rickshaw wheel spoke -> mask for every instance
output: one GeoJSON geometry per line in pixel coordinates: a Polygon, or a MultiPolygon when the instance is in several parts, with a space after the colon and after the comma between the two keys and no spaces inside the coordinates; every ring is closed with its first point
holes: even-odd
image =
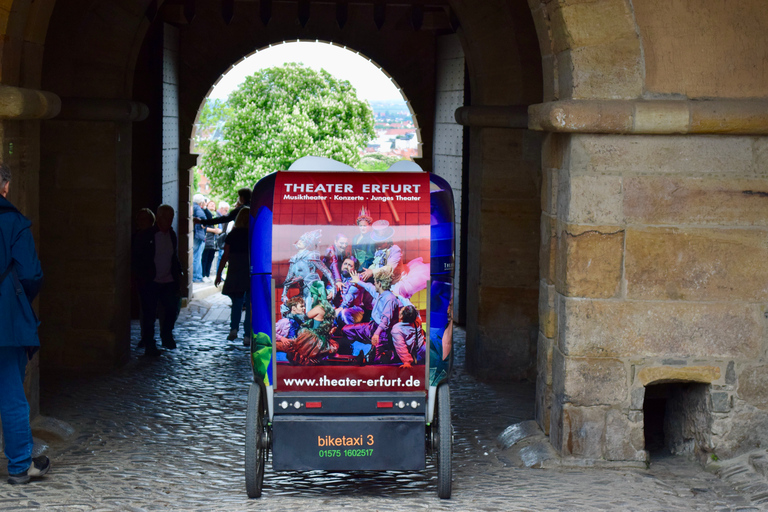
{"type": "Polygon", "coordinates": [[[265,434],[264,430],[265,422],[265,402],[261,387],[257,382],[250,385],[248,396],[248,402],[246,414],[246,429],[245,468],[246,488],[249,498],[256,498],[261,497],[267,448],[262,446],[262,438],[265,434]]]}
{"type": "Polygon", "coordinates": [[[437,407],[436,422],[437,444],[438,496],[442,499],[447,499],[451,497],[452,483],[452,441],[453,435],[452,430],[450,404],[450,393],[448,384],[446,383],[438,387],[437,394],[437,407]]]}

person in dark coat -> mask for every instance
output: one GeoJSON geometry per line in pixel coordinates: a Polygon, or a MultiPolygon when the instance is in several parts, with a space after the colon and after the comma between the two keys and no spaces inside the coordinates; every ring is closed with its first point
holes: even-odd
{"type": "Polygon", "coordinates": [[[154,338],[155,312],[159,304],[161,309],[160,314],[161,339],[164,348],[175,349],[176,345],[172,331],[179,311],[180,287],[182,273],[178,253],[177,235],[171,226],[175,213],[172,207],[164,204],[158,207],[156,225],[137,236],[133,256],[134,272],[137,277],[139,292],[142,308],[142,337],[141,343],[145,348],[145,355],[157,355],[161,353],[154,338]]]}
{"type": "Polygon", "coordinates": [[[18,211],[6,198],[10,188],[11,172],[7,165],[0,163],[0,413],[10,484],[24,484],[47,473],[50,468],[50,460],[44,456],[32,458],[33,440],[29,419],[30,409],[24,390],[24,383],[27,362],[40,345],[37,329],[39,323],[31,305],[40,288],[43,275],[30,228],[31,222],[18,211]]]}
{"type": "Polygon", "coordinates": [[[243,344],[249,347],[252,335],[251,324],[250,288],[250,271],[248,233],[250,209],[246,207],[241,209],[235,221],[234,229],[227,235],[223,255],[219,263],[214,283],[217,287],[222,283],[224,267],[228,264],[227,273],[222,292],[232,300],[230,331],[227,340],[232,341],[237,338],[243,309],[245,306],[244,333],[243,344]]]}

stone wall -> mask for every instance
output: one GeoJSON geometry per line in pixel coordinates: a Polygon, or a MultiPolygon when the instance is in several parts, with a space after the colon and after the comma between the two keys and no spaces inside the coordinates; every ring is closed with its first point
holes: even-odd
{"type": "Polygon", "coordinates": [[[731,408],[765,407],[749,395],[764,384],[751,379],[765,365],[768,288],[768,170],[764,158],[767,139],[759,137],[566,135],[549,134],[546,147],[561,157],[547,159],[547,179],[550,190],[545,196],[542,278],[538,420],[546,426],[549,398],[553,409],[549,421],[552,442],[563,454],[594,458],[643,459],[643,444],[635,439],[640,428],[643,386],[659,381],[704,382],[712,384],[710,413],[713,424],[711,443],[706,448],[723,456],[760,445],[745,417],[730,416],[731,408]],[[631,435],[611,442],[611,430],[618,420],[631,435]],[[589,431],[595,442],[573,442],[589,431]]]}
{"type": "MultiPolygon", "coordinates": [[[[504,123],[489,123],[481,119],[477,122],[469,121],[469,164],[467,189],[467,294],[466,298],[467,366],[477,376],[488,379],[535,379],[537,342],[540,217],[539,196],[541,184],[541,138],[539,134],[504,123]]],[[[507,106],[523,106],[541,101],[541,68],[538,43],[530,11],[523,3],[496,0],[483,2],[453,2],[463,28],[459,33],[468,65],[470,89],[470,108],[477,108],[495,117],[507,106]]]]}
{"type": "Polygon", "coordinates": [[[703,396],[679,403],[696,404],[686,417],[707,431],[695,439],[696,451],[726,457],[766,443],[766,405],[757,397],[768,391],[759,374],[765,374],[767,335],[768,167],[766,163],[765,100],[768,90],[762,77],[768,72],[768,44],[763,36],[768,20],[759,1],[741,0],[732,3],[652,0],[544,1],[529,0],[542,49],[545,104],[530,108],[529,127],[547,132],[542,149],[542,198],[537,395],[537,420],[562,455],[594,460],[644,460],[643,405],[645,386],[661,382],[702,383],[703,396]]]}

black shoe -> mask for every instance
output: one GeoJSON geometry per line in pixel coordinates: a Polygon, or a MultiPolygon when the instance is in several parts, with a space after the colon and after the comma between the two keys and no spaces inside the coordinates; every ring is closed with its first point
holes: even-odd
{"type": "Polygon", "coordinates": [[[243,341],[243,345],[246,347],[250,347],[251,342],[250,337],[251,336],[244,336],[243,341]]]}
{"type": "Polygon", "coordinates": [[[162,350],[161,352],[154,343],[146,345],[146,346],[144,354],[146,356],[150,356],[154,357],[159,356],[162,354],[162,350]]]}
{"type": "Polygon", "coordinates": [[[28,469],[22,473],[16,474],[9,474],[8,483],[12,485],[26,484],[33,478],[39,478],[46,474],[50,469],[51,464],[47,456],[41,456],[32,459],[32,463],[28,469]]]}
{"type": "Polygon", "coordinates": [[[162,346],[165,348],[172,350],[177,348],[177,344],[173,338],[170,338],[170,339],[162,341],[162,346]]]}

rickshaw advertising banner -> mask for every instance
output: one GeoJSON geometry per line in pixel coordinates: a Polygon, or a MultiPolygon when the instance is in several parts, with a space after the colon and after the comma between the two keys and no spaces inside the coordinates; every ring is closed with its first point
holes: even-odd
{"type": "Polygon", "coordinates": [[[275,281],[275,384],[278,391],[424,391],[427,386],[426,378],[427,286],[430,276],[430,186],[428,173],[302,172],[278,172],[276,180],[273,205],[272,274],[275,281]]]}

